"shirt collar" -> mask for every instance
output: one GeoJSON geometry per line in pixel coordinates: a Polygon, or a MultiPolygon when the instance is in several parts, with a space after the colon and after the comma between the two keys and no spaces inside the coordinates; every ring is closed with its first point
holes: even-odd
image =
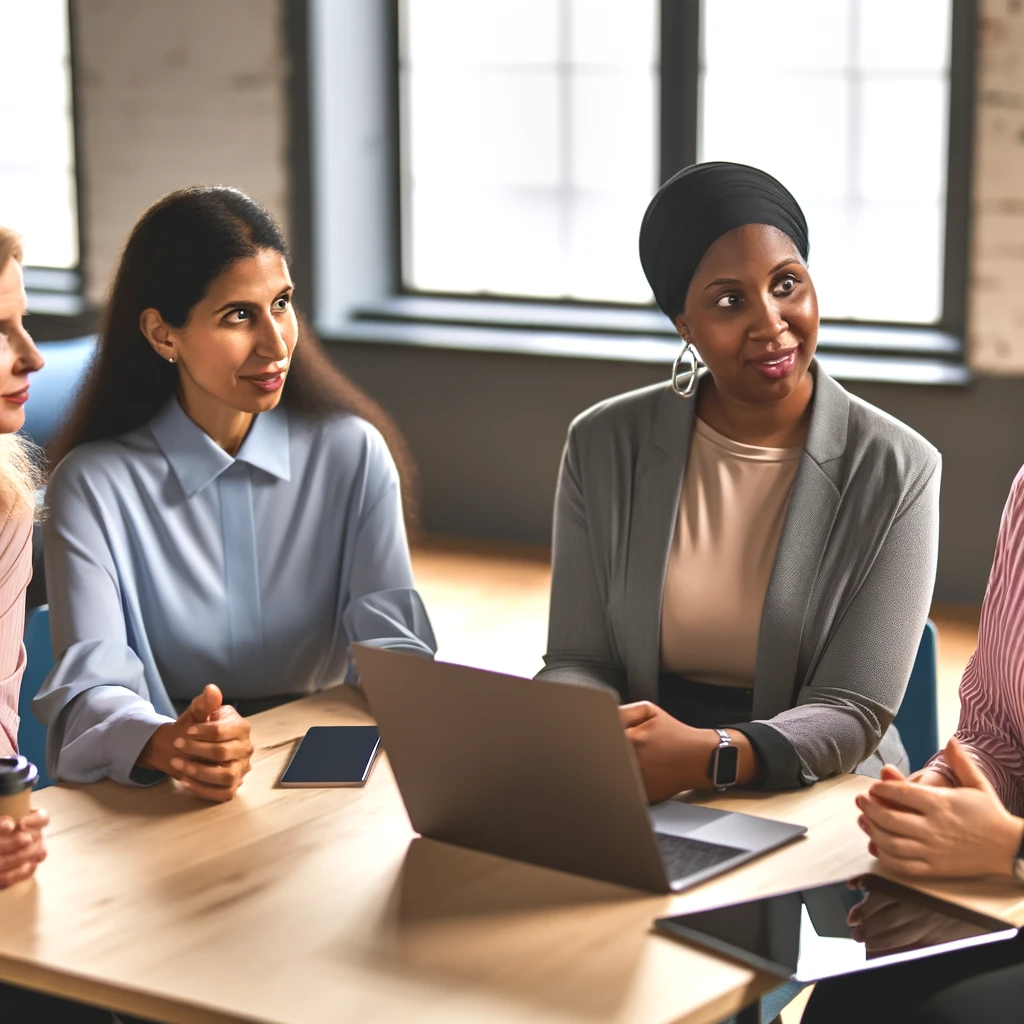
{"type": "Polygon", "coordinates": [[[282,480],[290,480],[289,435],[287,413],[282,406],[257,416],[236,457],[231,456],[217,445],[202,429],[187,416],[174,396],[150,423],[150,428],[158,445],[170,464],[186,496],[192,498],[239,460],[282,480]]]}

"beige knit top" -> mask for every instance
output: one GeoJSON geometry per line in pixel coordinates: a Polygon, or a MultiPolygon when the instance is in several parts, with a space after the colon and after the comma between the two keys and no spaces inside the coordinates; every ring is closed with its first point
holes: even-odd
{"type": "Polygon", "coordinates": [[[759,631],[764,601],[803,448],[760,448],[729,440],[696,417],[675,531],[669,556],[662,607],[661,669],[704,683],[753,688],[759,631]]]}

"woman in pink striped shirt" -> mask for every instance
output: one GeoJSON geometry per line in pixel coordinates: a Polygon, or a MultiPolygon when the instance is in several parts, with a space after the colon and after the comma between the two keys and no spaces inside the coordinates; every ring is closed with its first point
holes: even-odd
{"type": "MultiPolygon", "coordinates": [[[[25,591],[32,574],[31,538],[35,507],[36,474],[25,446],[15,434],[24,424],[24,404],[28,396],[28,375],[41,368],[44,362],[22,323],[27,303],[21,267],[22,251],[17,235],[0,227],[0,758],[17,751],[19,689],[25,666],[25,653],[22,641],[25,611],[25,591]]],[[[38,810],[17,822],[8,817],[0,817],[0,889],[31,876],[45,855],[42,832],[48,820],[44,811],[38,810]]]]}
{"type": "MultiPolygon", "coordinates": [[[[869,835],[869,851],[889,870],[912,878],[993,876],[1024,885],[1024,467],[1013,482],[1005,509],[981,615],[978,645],[964,673],[960,689],[961,713],[957,733],[926,767],[907,780],[892,766],[883,767],[881,780],[857,799],[860,827],[869,835]]],[[[1011,942],[956,952],[817,985],[804,1016],[804,1024],[868,1020],[941,1024],[1018,1022],[1024,1018],[1024,932],[1011,942]]],[[[866,933],[912,939],[913,922],[895,919],[892,906],[881,903],[875,914],[864,909],[868,901],[852,910],[850,922],[866,933]]]]}

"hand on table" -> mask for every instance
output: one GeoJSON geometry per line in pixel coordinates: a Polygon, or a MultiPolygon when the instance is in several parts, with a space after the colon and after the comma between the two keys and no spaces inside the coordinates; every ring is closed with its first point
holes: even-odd
{"type": "Polygon", "coordinates": [[[0,890],[31,877],[40,863],[46,858],[47,854],[42,834],[49,821],[46,810],[34,809],[17,823],[10,817],[0,817],[0,890]]]}
{"type": "Polygon", "coordinates": [[[1024,821],[1007,812],[987,778],[954,738],[948,743],[943,756],[960,783],[959,787],[938,786],[932,778],[925,784],[911,782],[889,765],[883,771],[883,778],[856,800],[861,813],[858,823],[870,838],[869,850],[887,869],[916,877],[964,877],[992,874],[1012,877],[1013,863],[1024,833],[1024,821]]]}
{"type": "Polygon", "coordinates": [[[254,750],[250,737],[250,724],[233,707],[224,705],[221,690],[209,684],[174,723],[167,723],[157,728],[144,748],[137,763],[139,767],[153,769],[170,775],[200,798],[222,803],[232,798],[251,768],[251,760],[254,750]]]}
{"type": "MultiPolygon", "coordinates": [[[[694,728],[679,721],[656,705],[647,701],[624,705],[619,708],[620,719],[636,755],[648,800],[655,803],[668,799],[684,790],[711,787],[707,772],[712,753],[719,743],[718,734],[712,730],[694,728]]],[[[743,735],[733,733],[733,741],[740,749],[738,781],[749,782],[755,773],[754,756],[749,743],[743,735]]]]}

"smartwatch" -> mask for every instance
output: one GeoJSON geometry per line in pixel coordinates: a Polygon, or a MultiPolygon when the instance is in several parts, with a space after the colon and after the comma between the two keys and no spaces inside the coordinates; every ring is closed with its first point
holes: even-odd
{"type": "Polygon", "coordinates": [[[725,730],[720,728],[713,730],[719,735],[719,745],[713,750],[706,775],[712,782],[714,789],[719,792],[723,792],[728,788],[736,784],[738,776],[739,749],[725,730]]]}

